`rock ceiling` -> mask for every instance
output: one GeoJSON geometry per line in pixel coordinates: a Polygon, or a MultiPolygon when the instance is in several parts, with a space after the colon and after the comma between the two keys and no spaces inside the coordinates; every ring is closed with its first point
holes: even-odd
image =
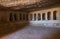
{"type": "Polygon", "coordinates": [[[35,3],[40,1],[42,0],[0,0],[0,5],[7,7],[17,6],[18,5],[26,5],[35,3]]]}
{"type": "Polygon", "coordinates": [[[46,5],[50,6],[49,5],[51,6],[53,4],[60,3],[60,0],[0,0],[0,5],[6,8],[14,9],[15,10],[23,8],[27,8],[36,7],[40,6],[38,7],[48,6],[46,5]]]}

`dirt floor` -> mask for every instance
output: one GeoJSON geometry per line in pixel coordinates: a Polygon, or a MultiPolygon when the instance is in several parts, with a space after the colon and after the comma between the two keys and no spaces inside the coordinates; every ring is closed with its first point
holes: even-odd
{"type": "MultiPolygon", "coordinates": [[[[15,28],[19,28],[15,26],[16,27],[12,30],[11,28],[10,31],[6,31],[4,30],[5,31],[0,31],[0,32],[0,37],[1,35],[0,39],[60,39],[60,28],[45,27],[35,26],[25,26],[24,28],[20,29],[14,31],[15,28]],[[3,33],[1,33],[1,32],[5,32],[4,33],[4,36],[3,33]],[[9,34],[6,34],[5,36],[5,33],[7,33],[9,34]],[[11,32],[9,33],[7,32],[11,32]],[[12,32],[13,31],[15,32],[12,32]]],[[[7,30],[10,28],[6,29],[7,30]]],[[[0,27],[1,27],[1,26],[0,25],[0,27]]]]}

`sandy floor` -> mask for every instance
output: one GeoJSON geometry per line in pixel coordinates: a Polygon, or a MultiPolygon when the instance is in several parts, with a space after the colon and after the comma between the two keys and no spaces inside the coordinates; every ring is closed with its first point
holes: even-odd
{"type": "Polygon", "coordinates": [[[50,28],[42,27],[30,26],[26,26],[26,27],[20,30],[18,30],[12,33],[2,37],[0,39],[60,39],[60,29],[56,28],[50,28]]]}

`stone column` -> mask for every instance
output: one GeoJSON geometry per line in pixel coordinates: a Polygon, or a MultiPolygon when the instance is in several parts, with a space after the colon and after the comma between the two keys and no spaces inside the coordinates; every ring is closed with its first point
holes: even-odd
{"type": "Polygon", "coordinates": [[[15,21],[14,16],[15,13],[13,11],[12,16],[12,21],[15,21]]]}
{"type": "Polygon", "coordinates": [[[47,15],[47,13],[45,13],[45,19],[48,20],[47,15]]]}
{"type": "Polygon", "coordinates": [[[29,15],[31,14],[28,14],[28,22],[30,19],[29,15]]]}
{"type": "MultiPolygon", "coordinates": [[[[31,20],[31,14],[29,14],[29,21],[33,21],[31,20]]],[[[32,16],[32,19],[33,19],[33,16],[32,16]]],[[[32,15],[34,15],[32,14],[32,15]]]]}
{"type": "Polygon", "coordinates": [[[36,19],[38,22],[38,12],[36,15],[36,19]]]}
{"type": "Polygon", "coordinates": [[[53,20],[53,12],[51,12],[51,20],[53,20]]]}
{"type": "Polygon", "coordinates": [[[59,20],[60,20],[60,12],[59,10],[56,14],[56,19],[59,20]]]}
{"type": "MultiPolygon", "coordinates": [[[[7,13],[7,21],[10,21],[10,13],[7,13]]],[[[0,16],[0,18],[1,18],[1,17],[0,16]]]]}
{"type": "Polygon", "coordinates": [[[19,13],[17,14],[18,20],[19,22],[20,20],[20,14],[19,13]]]}
{"type": "Polygon", "coordinates": [[[22,20],[21,18],[22,21],[23,19],[23,13],[21,13],[22,20]]]}
{"type": "Polygon", "coordinates": [[[34,21],[34,14],[32,14],[32,21],[34,21]]]}
{"type": "Polygon", "coordinates": [[[42,19],[42,12],[41,14],[41,21],[42,19]]]}
{"type": "Polygon", "coordinates": [[[26,17],[27,13],[23,14],[25,15],[25,21],[27,18],[26,17]]]}

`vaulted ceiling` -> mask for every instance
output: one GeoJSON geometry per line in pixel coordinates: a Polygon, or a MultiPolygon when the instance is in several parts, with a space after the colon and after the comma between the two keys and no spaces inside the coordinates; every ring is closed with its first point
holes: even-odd
{"type": "Polygon", "coordinates": [[[45,7],[50,6],[57,4],[60,4],[60,0],[0,0],[0,5],[1,9],[6,9],[10,10],[8,9],[15,10],[20,10],[29,9],[36,8],[39,7],[37,8],[43,7],[41,8],[45,7]]]}

